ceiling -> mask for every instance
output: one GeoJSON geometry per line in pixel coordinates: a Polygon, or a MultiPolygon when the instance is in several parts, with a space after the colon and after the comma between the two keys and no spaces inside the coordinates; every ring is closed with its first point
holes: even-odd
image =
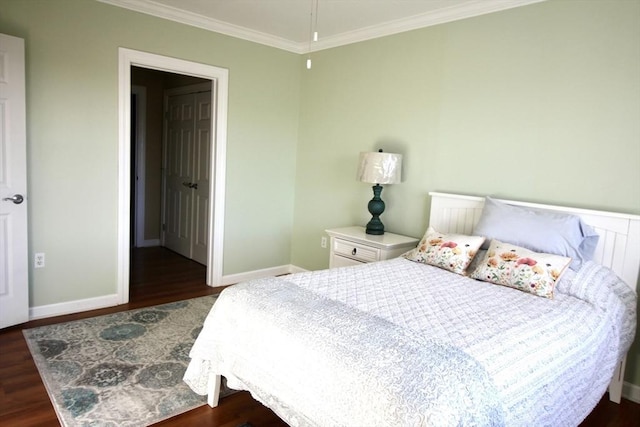
{"type": "Polygon", "coordinates": [[[539,2],[545,0],[97,0],[113,5],[198,27],[297,53],[306,53],[443,23],[539,2]],[[317,42],[310,43],[312,24],[318,30],[319,38],[317,42]]]}

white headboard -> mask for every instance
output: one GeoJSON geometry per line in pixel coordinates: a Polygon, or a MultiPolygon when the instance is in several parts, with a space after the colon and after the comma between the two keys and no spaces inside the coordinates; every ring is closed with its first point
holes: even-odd
{"type": "MultiPolygon", "coordinates": [[[[495,199],[508,204],[573,214],[581,217],[584,221],[595,229],[600,237],[594,256],[594,260],[612,269],[628,285],[638,293],[638,279],[640,272],[640,215],[635,215],[531,203],[500,199],[495,199]]],[[[429,224],[439,231],[445,233],[450,232],[464,234],[472,234],[481,214],[485,199],[481,197],[434,192],[430,192],[431,200],[430,220],[429,224]]]]}

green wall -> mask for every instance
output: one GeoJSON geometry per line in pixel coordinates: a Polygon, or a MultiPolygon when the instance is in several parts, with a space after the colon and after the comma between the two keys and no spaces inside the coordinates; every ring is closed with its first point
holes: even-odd
{"type": "Polygon", "coordinates": [[[26,47],[29,226],[29,253],[45,252],[47,264],[44,269],[30,270],[30,305],[33,307],[116,294],[118,145],[118,47],[124,47],[230,69],[224,261],[224,275],[289,264],[294,192],[295,153],[297,140],[301,69],[298,55],[93,1],[81,0],[0,0],[0,32],[24,38],[26,47]]]}
{"type": "MultiPolygon", "coordinates": [[[[420,237],[428,226],[429,190],[474,194],[640,214],[640,2],[636,1],[550,1],[314,53],[312,71],[303,73],[297,168],[292,263],[312,270],[328,267],[328,250],[319,247],[326,228],[366,223],[370,217],[365,206],[372,196],[370,185],[355,181],[358,153],[380,148],[405,155],[403,184],[385,186],[382,196],[388,206],[382,218],[387,230],[420,237]]],[[[640,385],[640,360],[637,344],[628,363],[627,379],[640,385]]]]}

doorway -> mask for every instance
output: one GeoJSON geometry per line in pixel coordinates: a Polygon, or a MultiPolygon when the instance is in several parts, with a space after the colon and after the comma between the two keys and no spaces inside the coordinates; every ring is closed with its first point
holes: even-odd
{"type": "Polygon", "coordinates": [[[131,67],[132,92],[131,111],[131,248],[162,246],[207,266],[207,239],[208,213],[210,208],[211,134],[212,107],[211,80],[137,67],[131,67]]]}
{"type": "MultiPolygon", "coordinates": [[[[118,298],[121,304],[129,301],[130,250],[132,213],[135,203],[131,197],[132,187],[132,168],[131,105],[132,69],[139,68],[158,71],[211,81],[212,97],[211,101],[212,115],[211,125],[212,147],[210,155],[211,175],[211,185],[209,191],[212,209],[208,212],[207,232],[208,248],[206,260],[207,268],[207,276],[206,281],[209,286],[219,286],[222,282],[222,251],[223,247],[226,150],[227,104],[228,96],[228,70],[221,68],[133,50],[120,47],[119,52],[119,164],[118,221],[118,298]]],[[[150,136],[146,134],[147,144],[150,136]]]]}

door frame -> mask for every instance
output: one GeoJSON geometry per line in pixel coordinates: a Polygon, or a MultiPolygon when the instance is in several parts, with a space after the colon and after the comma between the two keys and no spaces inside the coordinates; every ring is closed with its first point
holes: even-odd
{"type": "Polygon", "coordinates": [[[208,79],[212,81],[212,106],[215,106],[215,118],[212,122],[211,134],[213,147],[211,151],[212,158],[210,163],[213,170],[210,176],[214,182],[210,187],[209,199],[213,205],[209,212],[209,227],[206,283],[210,286],[222,286],[223,260],[226,160],[229,69],[119,47],[119,94],[118,99],[119,107],[118,184],[117,289],[119,302],[123,304],[129,302],[130,246],[130,232],[131,150],[130,116],[131,76],[131,67],[133,66],[208,79]]]}

